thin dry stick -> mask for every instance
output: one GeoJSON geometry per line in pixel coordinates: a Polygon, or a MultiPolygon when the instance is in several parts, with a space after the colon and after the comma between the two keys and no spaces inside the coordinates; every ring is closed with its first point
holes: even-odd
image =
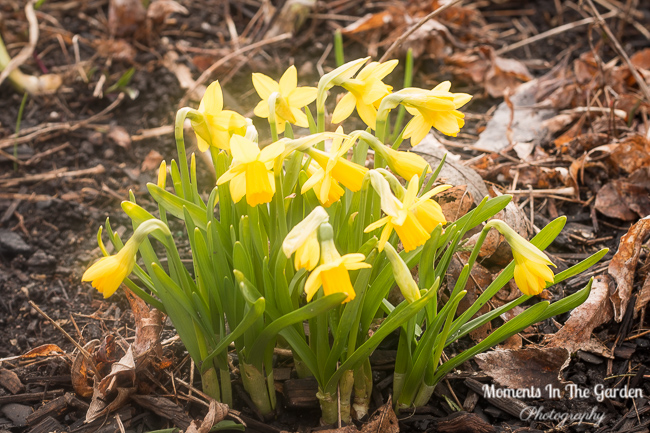
{"type": "Polygon", "coordinates": [[[58,169],[47,173],[26,176],[19,178],[11,178],[0,181],[0,186],[7,187],[14,186],[23,183],[43,181],[46,181],[58,178],[73,177],[88,175],[94,175],[104,173],[105,169],[103,165],[100,164],[95,167],[79,170],[67,172],[67,168],[58,169]]]}
{"type": "Polygon", "coordinates": [[[38,127],[20,131],[28,135],[18,137],[14,134],[7,138],[0,140],[0,150],[13,145],[15,143],[20,144],[31,141],[37,137],[47,133],[65,130],[67,132],[71,132],[93,122],[93,121],[98,120],[118,106],[124,98],[125,93],[121,92],[115,100],[102,111],[86,119],[75,122],[71,122],[48,124],[46,126],[40,125],[38,127]],[[29,135],[27,131],[33,131],[29,135]]]}
{"type": "Polygon", "coordinates": [[[28,303],[40,314],[44,317],[68,339],[82,354],[92,365],[92,359],[90,354],[75,340],[57,323],[38,307],[31,299],[28,303]]]}
{"type": "Polygon", "coordinates": [[[16,69],[32,56],[39,36],[39,29],[37,20],[34,9],[34,0],[27,2],[25,9],[25,13],[29,26],[29,42],[7,65],[0,75],[0,84],[16,69]]]}
{"type": "Polygon", "coordinates": [[[591,0],[587,0],[587,1],[598,24],[605,33],[613,45],[613,47],[624,60],[628,66],[631,72],[639,86],[640,89],[644,95],[647,102],[650,102],[650,89],[644,79],[640,74],[632,63],[629,57],[614,34],[611,31],[609,27],[604,20],[604,15],[602,17],[591,0]]]}
{"type": "Polygon", "coordinates": [[[192,93],[197,87],[205,82],[212,74],[216,70],[231,59],[245,52],[267,45],[282,41],[291,38],[291,33],[286,33],[272,38],[257,42],[241,48],[227,55],[216,62],[203,72],[190,88],[186,92],[179,104],[180,107],[187,105],[187,100],[192,93]]]}
{"type": "Polygon", "coordinates": [[[428,21],[436,16],[448,8],[462,2],[462,0],[454,0],[442,6],[441,6],[423,18],[417,23],[402,35],[393,43],[379,60],[380,63],[386,61],[395,49],[399,47],[407,38],[428,21]]]}
{"type": "MultiPolygon", "coordinates": [[[[554,36],[581,26],[587,25],[595,22],[597,18],[586,18],[581,20],[554,28],[547,31],[502,48],[496,51],[497,56],[539,41],[549,37],[554,36]]],[[[617,12],[613,11],[602,16],[603,19],[611,18],[617,15],[617,12]]]]}

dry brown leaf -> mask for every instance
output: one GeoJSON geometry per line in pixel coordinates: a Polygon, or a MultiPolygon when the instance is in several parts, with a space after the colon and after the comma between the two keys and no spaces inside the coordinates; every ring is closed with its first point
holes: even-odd
{"type": "Polygon", "coordinates": [[[648,196],[648,188],[642,185],[625,181],[625,180],[616,179],[609,182],[598,191],[594,205],[597,210],[608,217],[620,219],[626,221],[632,221],[644,216],[650,214],[650,199],[648,196]]]}
{"type": "Polygon", "coordinates": [[[185,433],[208,433],[213,426],[224,420],[227,415],[229,410],[228,405],[211,400],[209,410],[201,423],[201,425],[197,427],[196,421],[192,421],[185,433]]]}
{"type": "Polygon", "coordinates": [[[373,14],[367,14],[356,21],[350,24],[341,30],[341,34],[348,35],[381,28],[385,25],[392,23],[395,17],[398,17],[401,9],[394,6],[391,6],[384,11],[373,14]]]}
{"type": "Polygon", "coordinates": [[[116,125],[112,125],[107,135],[109,139],[119,146],[127,150],[129,150],[131,146],[131,138],[129,134],[124,127],[116,125]]]}
{"type": "Polygon", "coordinates": [[[111,35],[121,37],[134,34],[144,22],[146,17],[146,11],[140,0],[110,0],[108,12],[108,27],[111,35]]]}
{"type": "Polygon", "coordinates": [[[549,347],[547,348],[528,348],[516,350],[497,350],[477,355],[475,359],[481,369],[495,380],[499,385],[514,389],[534,388],[542,390],[542,398],[550,398],[546,390],[546,386],[550,385],[554,388],[564,389],[565,385],[569,383],[562,379],[561,372],[570,363],[570,354],[566,348],[560,347],[549,347]]]}
{"type": "Polygon", "coordinates": [[[639,294],[635,304],[635,316],[637,316],[640,312],[644,310],[646,306],[650,301],[650,272],[646,277],[646,278],[642,287],[639,292],[639,294]]]}
{"type": "Polygon", "coordinates": [[[0,385],[6,389],[12,394],[16,394],[23,391],[25,388],[18,376],[15,372],[0,367],[0,385]]]}
{"type": "Polygon", "coordinates": [[[162,349],[160,341],[160,334],[162,330],[162,313],[158,310],[154,308],[150,309],[142,299],[134,295],[129,289],[125,289],[125,293],[130,304],[135,320],[135,340],[132,346],[134,355],[138,362],[138,368],[142,368],[142,357],[152,351],[158,356],[162,356],[162,349]]]}
{"type": "Polygon", "coordinates": [[[141,165],[141,171],[146,172],[144,171],[157,170],[160,165],[164,158],[160,153],[152,149],[146,156],[143,161],[141,165]]]}
{"type": "Polygon", "coordinates": [[[184,430],[188,428],[192,421],[183,408],[175,404],[166,398],[150,395],[134,395],[130,398],[142,407],[150,410],[161,417],[172,421],[176,426],[184,430]]]}
{"type": "Polygon", "coordinates": [[[61,348],[54,344],[45,344],[35,348],[20,356],[21,359],[27,359],[39,357],[45,357],[65,353],[61,348]]]}
{"type": "Polygon", "coordinates": [[[172,13],[179,13],[185,15],[189,13],[185,7],[173,0],[156,0],[151,3],[147,9],[146,14],[147,19],[151,21],[153,24],[158,25],[162,24],[172,13]]]}
{"type": "Polygon", "coordinates": [[[561,329],[556,333],[545,337],[548,347],[566,348],[570,353],[574,353],[588,344],[593,330],[600,325],[609,321],[613,316],[613,309],[610,300],[610,282],[612,279],[607,275],[600,275],[594,279],[589,297],[584,303],[572,311],[569,318],[561,329]]]}
{"type": "Polygon", "coordinates": [[[361,433],[399,433],[399,429],[398,420],[393,410],[390,397],[388,402],[379,408],[362,428],[361,433]]]}
{"type": "Polygon", "coordinates": [[[613,307],[614,317],[617,322],[621,322],[625,313],[632,292],[636,267],[640,255],[642,250],[643,243],[650,233],[650,215],[642,219],[632,226],[628,232],[621,238],[618,249],[608,267],[608,272],[613,278],[616,284],[616,289],[610,296],[613,307]]]}
{"type": "Polygon", "coordinates": [[[86,424],[104,416],[122,407],[136,391],[136,387],[128,388],[117,388],[117,395],[109,402],[98,386],[95,385],[92,399],[86,414],[86,424]]]}
{"type": "Polygon", "coordinates": [[[650,140],[641,135],[634,135],[619,143],[612,151],[609,158],[616,167],[630,174],[640,168],[650,166],[650,140]]]}
{"type": "Polygon", "coordinates": [[[646,48],[633,54],[630,58],[631,63],[637,68],[641,69],[650,70],[650,48],[646,48]]]}
{"type": "MultiPolygon", "coordinates": [[[[89,377],[89,372],[93,370],[88,363],[93,361],[91,360],[87,360],[85,356],[81,353],[77,353],[71,369],[71,380],[73,388],[78,395],[85,398],[93,396],[93,387],[89,385],[89,384],[93,377],[89,377]]],[[[87,353],[92,353],[100,344],[100,340],[91,340],[83,347],[87,353]]]]}
{"type": "Polygon", "coordinates": [[[137,53],[134,47],[126,41],[122,39],[109,39],[105,40],[100,40],[94,43],[97,52],[106,57],[116,60],[123,61],[129,63],[133,63],[134,60],[137,53]]]}
{"type": "Polygon", "coordinates": [[[467,185],[458,185],[460,186],[455,186],[435,196],[435,200],[440,204],[443,214],[448,221],[455,221],[467,213],[472,207],[474,201],[471,195],[467,190],[467,185]]]}

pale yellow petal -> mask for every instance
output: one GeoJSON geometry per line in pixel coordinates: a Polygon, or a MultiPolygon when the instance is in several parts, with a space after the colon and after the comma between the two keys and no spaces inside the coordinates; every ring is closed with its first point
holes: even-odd
{"type": "Polygon", "coordinates": [[[260,152],[258,145],[252,141],[238,135],[232,135],[230,142],[230,149],[234,160],[243,163],[249,163],[257,159],[260,152]]]}
{"type": "Polygon", "coordinates": [[[309,302],[317,292],[322,285],[322,280],[321,276],[322,266],[319,266],[310,274],[305,283],[304,290],[306,294],[307,301],[309,302]]]}
{"type": "Polygon", "coordinates": [[[368,225],[364,230],[365,234],[371,232],[388,223],[389,221],[389,217],[384,217],[368,225]]]}
{"type": "Polygon", "coordinates": [[[262,149],[259,155],[259,161],[266,162],[272,161],[279,156],[283,152],[285,147],[284,142],[280,141],[271,144],[267,146],[262,149]]]}
{"type": "Polygon", "coordinates": [[[213,81],[208,87],[202,99],[201,103],[203,106],[202,111],[212,114],[216,114],[223,109],[223,98],[222,91],[220,85],[218,81],[213,81]]]}
{"type": "Polygon", "coordinates": [[[297,108],[301,108],[309,104],[315,100],[317,96],[317,89],[313,87],[299,87],[290,92],[290,93],[287,97],[287,101],[290,106],[297,108]]]}
{"type": "Polygon", "coordinates": [[[282,95],[286,97],[297,87],[297,72],[296,67],[292,64],[285,72],[280,79],[279,84],[279,90],[282,95]]]}
{"type": "Polygon", "coordinates": [[[332,116],[332,123],[336,124],[342,122],[350,116],[354,110],[356,103],[356,99],[354,95],[349,91],[339,102],[336,106],[332,116]]]}
{"type": "Polygon", "coordinates": [[[376,123],[377,111],[373,105],[364,103],[360,101],[357,101],[356,107],[359,115],[363,122],[373,130],[376,128],[376,123]]]}
{"type": "Polygon", "coordinates": [[[295,119],[295,120],[294,124],[300,127],[307,128],[309,127],[309,124],[308,119],[306,115],[301,109],[293,107],[289,108],[295,119]]]}
{"type": "Polygon", "coordinates": [[[268,118],[269,116],[269,104],[268,100],[261,100],[256,106],[254,110],[254,114],[258,117],[263,118],[268,118]]]}
{"type": "Polygon", "coordinates": [[[253,84],[258,94],[262,100],[268,100],[270,96],[273,92],[279,92],[279,84],[271,78],[263,74],[259,73],[253,73],[252,78],[253,84]]]}
{"type": "Polygon", "coordinates": [[[231,180],[229,185],[230,189],[231,197],[234,202],[237,203],[243,198],[246,193],[246,180],[245,171],[237,175],[231,180]]]}

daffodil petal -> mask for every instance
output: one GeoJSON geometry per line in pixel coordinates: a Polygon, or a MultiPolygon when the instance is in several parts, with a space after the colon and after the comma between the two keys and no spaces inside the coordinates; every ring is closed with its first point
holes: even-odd
{"type": "Polygon", "coordinates": [[[297,87],[289,93],[287,97],[287,101],[290,106],[298,108],[301,108],[309,104],[315,100],[317,96],[317,89],[313,87],[297,87]]]}
{"type": "Polygon", "coordinates": [[[246,179],[245,172],[243,172],[238,174],[230,180],[229,186],[232,200],[237,204],[243,198],[246,193],[246,179]]]}
{"type": "Polygon", "coordinates": [[[243,163],[249,163],[257,159],[258,155],[260,154],[260,150],[257,144],[250,140],[238,135],[232,135],[230,142],[230,149],[234,160],[243,163]]]}
{"type": "Polygon", "coordinates": [[[274,92],[279,92],[279,84],[271,78],[263,74],[259,73],[253,73],[252,78],[253,84],[258,94],[262,100],[268,100],[270,96],[274,92]]]}
{"type": "Polygon", "coordinates": [[[297,71],[295,66],[291,65],[284,73],[280,79],[279,84],[279,89],[280,93],[284,96],[288,96],[297,86],[297,71]]]}
{"type": "Polygon", "coordinates": [[[213,81],[208,87],[203,97],[201,102],[203,105],[202,109],[208,113],[217,113],[223,109],[223,98],[222,91],[220,85],[218,81],[213,81]]]}

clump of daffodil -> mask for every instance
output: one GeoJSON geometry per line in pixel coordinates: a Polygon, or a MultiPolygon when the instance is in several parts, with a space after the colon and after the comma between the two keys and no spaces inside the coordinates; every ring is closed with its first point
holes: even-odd
{"type": "Polygon", "coordinates": [[[286,122],[305,128],[309,127],[308,118],[301,109],[316,99],[317,89],[313,87],[297,87],[297,71],[293,65],[287,69],[278,82],[263,74],[259,73],[254,73],[252,78],[253,84],[258,94],[262,99],[254,109],[255,115],[262,118],[268,118],[270,114],[269,100],[275,92],[274,112],[276,121],[277,132],[280,133],[284,132],[286,122]]]}
{"type": "Polygon", "coordinates": [[[385,243],[384,250],[390,262],[396,282],[402,294],[407,301],[411,303],[421,298],[420,290],[414,280],[408,267],[401,257],[390,243],[385,243]]]}
{"type": "Polygon", "coordinates": [[[382,99],[392,91],[392,87],[381,82],[387,75],[391,73],[398,64],[398,60],[391,60],[384,63],[372,62],[367,65],[359,72],[355,78],[350,78],[340,83],[341,86],[348,91],[339,102],[335,108],[332,117],[332,123],[340,123],[349,117],[352,113],[355,107],[360,117],[370,128],[375,129],[376,125],[377,109],[382,99]]]}
{"type": "MultiPolygon", "coordinates": [[[[321,189],[321,194],[323,198],[328,197],[330,188],[327,183],[333,179],[339,182],[352,191],[355,192],[360,190],[363,182],[363,179],[368,169],[360,165],[347,160],[346,156],[349,149],[357,141],[357,134],[344,139],[342,137],[343,131],[340,126],[336,132],[339,136],[333,138],[331,148],[329,153],[313,148],[308,149],[307,153],[323,168],[324,172],[322,173],[323,185],[321,189]]],[[[318,182],[318,178],[311,182],[318,182]]],[[[304,190],[307,190],[313,186],[310,186],[304,190]]],[[[327,200],[321,200],[324,204],[327,200]]]]}
{"type": "Polygon", "coordinates": [[[223,110],[223,95],[219,82],[215,81],[209,85],[200,103],[198,111],[202,116],[191,115],[190,117],[197,139],[197,145],[200,151],[207,151],[211,146],[225,150],[229,150],[230,139],[234,134],[245,135],[247,123],[243,116],[233,111],[227,110],[223,110]]]}
{"type": "Polygon", "coordinates": [[[320,248],[321,246],[320,259],[320,265],[315,268],[306,281],[304,289],[307,297],[307,301],[310,301],[322,285],[325,295],[341,292],[348,295],[344,302],[349,302],[355,298],[355,292],[350,280],[349,271],[354,270],[371,267],[371,265],[364,262],[365,256],[359,253],[349,254],[341,256],[335,246],[333,238],[333,227],[328,223],[322,223],[319,228],[320,248]]]}
{"type": "Polygon", "coordinates": [[[491,220],[486,225],[484,230],[494,227],[503,235],[508,243],[511,247],[515,265],[514,274],[515,282],[522,293],[529,295],[536,295],[542,292],[548,283],[554,282],[554,273],[548,266],[555,266],[545,253],[525,239],[507,224],[500,220],[491,220]]]}
{"type": "Polygon", "coordinates": [[[317,235],[318,229],[321,225],[329,220],[329,216],[323,208],[318,206],[304,219],[293,228],[288,234],[283,242],[282,246],[284,254],[288,259],[295,251],[295,257],[294,264],[296,270],[304,268],[311,272],[318,264],[320,257],[320,246],[317,235]]]}
{"type": "Polygon", "coordinates": [[[217,181],[218,186],[230,181],[230,191],[233,201],[237,204],[245,195],[247,203],[251,206],[270,202],[275,192],[275,181],[272,169],[276,158],[284,151],[284,142],[276,142],[260,150],[257,143],[238,135],[233,135],[230,142],[230,148],[233,160],[229,168],[217,181]]]}
{"type": "Polygon", "coordinates": [[[169,229],[163,222],[155,219],[149,219],[141,224],[119,252],[113,255],[103,257],[88,268],[84,273],[82,277],[82,281],[91,281],[93,287],[103,294],[104,298],[110,297],[118,288],[123,281],[132,271],[135,265],[135,260],[136,254],[141,244],[152,231],[160,230],[167,236],[171,236],[169,229]]]}
{"type": "MultiPolygon", "coordinates": [[[[377,247],[382,251],[388,240],[393,229],[397,232],[406,252],[413,250],[422,245],[430,238],[430,234],[435,226],[431,227],[429,219],[426,223],[426,228],[415,213],[424,211],[421,206],[430,206],[426,203],[433,196],[451,187],[450,185],[443,185],[435,188],[418,198],[417,194],[419,186],[419,177],[416,175],[412,177],[401,201],[391,193],[389,184],[379,172],[373,171],[370,175],[371,182],[381,199],[381,208],[387,216],[367,226],[364,232],[368,233],[384,225],[377,247]]],[[[437,223],[442,224],[446,222],[444,218],[437,223]]],[[[427,215],[432,221],[435,216],[427,215]]]]}

